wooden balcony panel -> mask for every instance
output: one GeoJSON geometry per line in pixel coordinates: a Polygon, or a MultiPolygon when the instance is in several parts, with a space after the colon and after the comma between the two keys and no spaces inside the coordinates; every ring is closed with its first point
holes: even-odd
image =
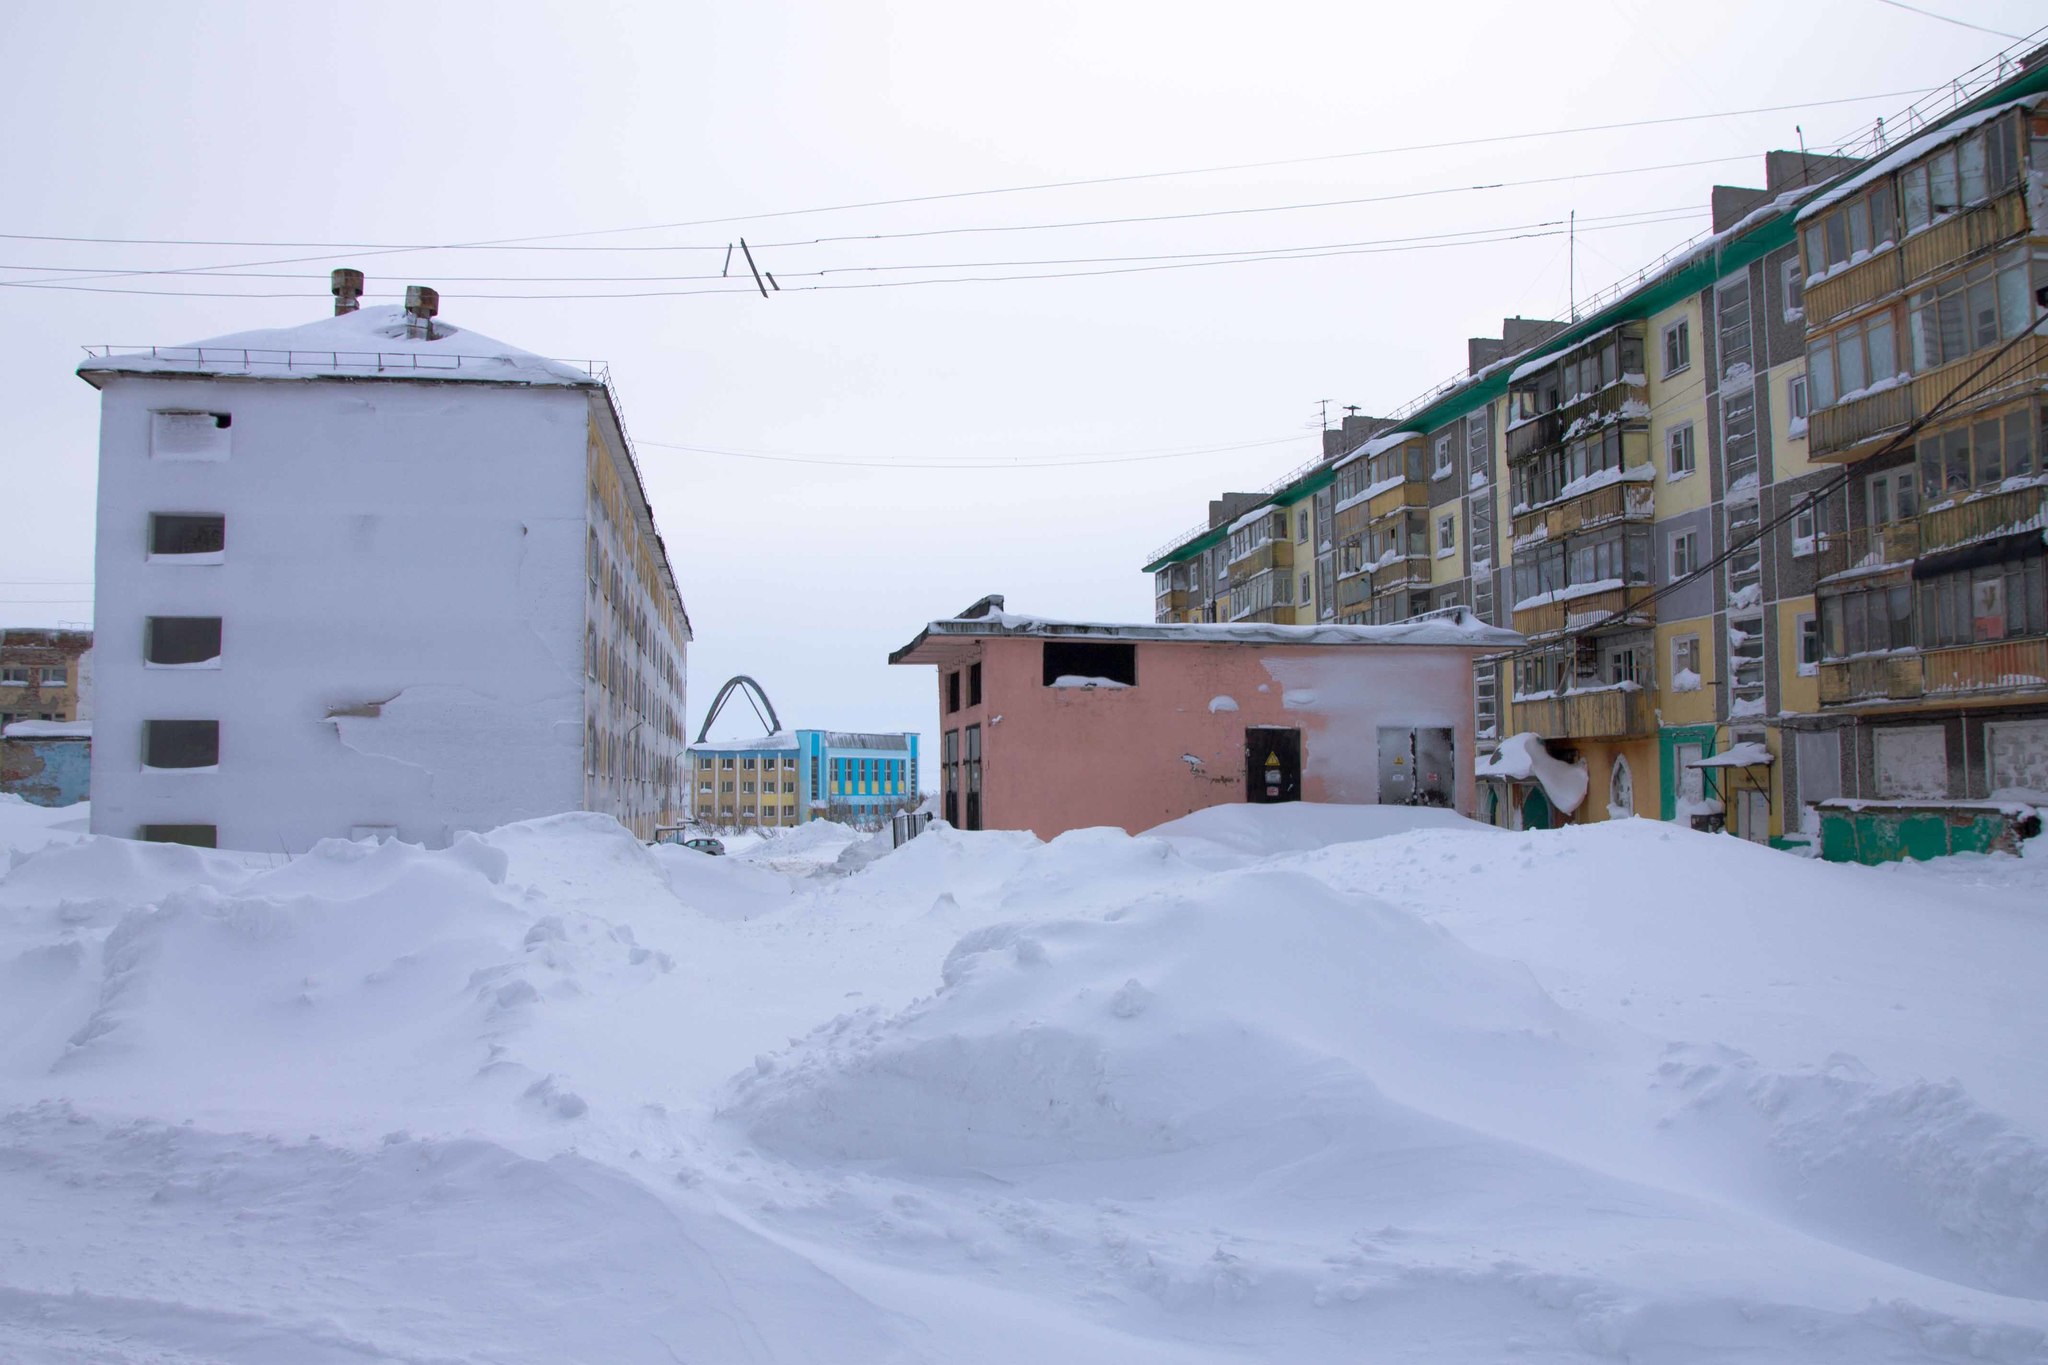
{"type": "Polygon", "coordinates": [[[1332,530],[1333,543],[1340,544],[1348,540],[1362,539],[1369,523],[1369,517],[1366,503],[1360,502],[1334,512],[1332,530]]]}
{"type": "Polygon", "coordinates": [[[1918,521],[1909,520],[1876,527],[1861,527],[1822,536],[1817,547],[1816,570],[1818,577],[1823,580],[1852,569],[1875,570],[1885,566],[1907,564],[1921,552],[1921,527],[1918,521]]]}
{"type": "Polygon", "coordinates": [[[1512,462],[1525,458],[1558,441],[1564,428],[1563,411],[1552,411],[1520,425],[1507,429],[1505,440],[1507,459],[1512,462]]]}
{"type": "Polygon", "coordinates": [[[1654,609],[1645,602],[1654,590],[1650,585],[1633,585],[1511,612],[1513,630],[1526,635],[1546,635],[1572,628],[1586,629],[1594,622],[1605,625],[1610,620],[1617,623],[1648,624],[1654,621],[1654,609]]]}
{"type": "Polygon", "coordinates": [[[1925,696],[1951,696],[1965,693],[2048,692],[2048,637],[1982,642],[1969,645],[1925,651],[1920,657],[1925,696]]]}
{"type": "Polygon", "coordinates": [[[2003,534],[2016,534],[2048,527],[2048,488],[2034,487],[1980,496],[1965,502],[1925,512],[1919,518],[1919,552],[1925,554],[1987,540],[2003,534]]]}
{"type": "Polygon", "coordinates": [[[1893,247],[1810,286],[1804,291],[1803,304],[1809,331],[1822,327],[1836,319],[1896,292],[1903,287],[1902,251],[1893,247]]]}
{"type": "Polygon", "coordinates": [[[1546,528],[1546,538],[1555,539],[1587,528],[1600,526],[1615,521],[1648,522],[1654,519],[1654,488],[1650,483],[1625,482],[1607,485],[1571,499],[1515,516],[1513,520],[1513,534],[1518,540],[1535,533],[1539,527],[1546,528]]]}
{"type": "Polygon", "coordinates": [[[1914,381],[1814,412],[1809,420],[1809,458],[1818,462],[1845,462],[1867,453],[1867,445],[1910,424],[1922,409],[1916,405],[1921,383],[1914,381]]]}
{"type": "Polygon", "coordinates": [[[1376,595],[1413,584],[1427,584],[1431,578],[1430,561],[1426,555],[1416,555],[1396,559],[1370,572],[1371,592],[1376,595]]]}
{"type": "Polygon", "coordinates": [[[1276,568],[1291,568],[1293,564],[1293,542],[1289,540],[1272,540],[1258,547],[1241,559],[1230,561],[1229,570],[1233,579],[1242,580],[1276,568]]]}
{"type": "Polygon", "coordinates": [[[2027,344],[2020,344],[1980,374],[1973,373],[1987,361],[1986,353],[1958,359],[1914,378],[1910,386],[1914,413],[1930,411],[1954,391],[1954,402],[1962,404],[1996,392],[2002,400],[2007,389],[2038,387],[2040,381],[2048,375],[2048,339],[2037,335],[2027,344]]]}
{"type": "Polygon", "coordinates": [[[1917,654],[1901,654],[1828,661],[1821,663],[1818,680],[1820,700],[1823,706],[1877,700],[1917,699],[1923,692],[1921,661],[1917,654]]]}
{"type": "Polygon", "coordinates": [[[1514,703],[1514,728],[1557,739],[1586,739],[1642,737],[1656,733],[1657,723],[1646,692],[1638,690],[1611,689],[1563,695],[1538,701],[1514,703]]]}
{"type": "Polygon", "coordinates": [[[1411,508],[1426,508],[1429,504],[1429,486],[1424,480],[1405,480],[1400,484],[1368,500],[1365,505],[1368,524],[1411,508]]]}
{"type": "Polygon", "coordinates": [[[1338,579],[1336,585],[1336,603],[1340,610],[1356,609],[1368,603],[1372,595],[1371,579],[1368,574],[1360,573],[1353,576],[1338,579]]]}
{"type": "Polygon", "coordinates": [[[1985,249],[2025,233],[2029,227],[2024,192],[2015,190],[1992,202],[1963,211],[1934,226],[1907,238],[1898,252],[1902,259],[1903,284],[1916,282],[1956,264],[1985,249]]]}

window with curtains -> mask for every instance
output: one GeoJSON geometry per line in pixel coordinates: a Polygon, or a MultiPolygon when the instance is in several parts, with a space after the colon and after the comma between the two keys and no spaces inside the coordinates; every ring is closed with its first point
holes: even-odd
{"type": "Polygon", "coordinates": [[[1918,583],[1920,615],[1919,644],[1930,649],[2023,636],[2048,634],[2048,557],[2033,553],[1929,578],[1918,583]]]}

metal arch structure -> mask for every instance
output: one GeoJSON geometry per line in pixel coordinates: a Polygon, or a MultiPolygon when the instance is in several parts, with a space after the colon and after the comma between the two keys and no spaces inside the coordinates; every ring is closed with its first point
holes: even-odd
{"type": "Polygon", "coordinates": [[[779,719],[764,689],[748,675],[736,675],[725,682],[716,695],[694,742],[702,745],[706,742],[709,730],[734,692],[742,688],[749,694],[747,701],[767,728],[766,733],[774,734],[780,731],[779,719]]]}

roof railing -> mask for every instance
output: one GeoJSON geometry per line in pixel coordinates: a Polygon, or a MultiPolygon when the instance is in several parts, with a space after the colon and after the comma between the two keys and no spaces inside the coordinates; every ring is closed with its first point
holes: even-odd
{"type": "MultiPolygon", "coordinates": [[[[89,359],[147,358],[170,364],[188,364],[197,369],[210,365],[234,365],[244,368],[266,367],[292,371],[301,369],[329,371],[347,369],[449,373],[461,371],[466,361],[473,366],[506,364],[510,358],[502,355],[467,355],[456,352],[387,352],[363,350],[328,350],[142,345],[138,346],[90,345],[83,347],[89,359]]],[[[603,382],[604,363],[590,360],[535,357],[581,371],[594,381],[603,382]]]]}

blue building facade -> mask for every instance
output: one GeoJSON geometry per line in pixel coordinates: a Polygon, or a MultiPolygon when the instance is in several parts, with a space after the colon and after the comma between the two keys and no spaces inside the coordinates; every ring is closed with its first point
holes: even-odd
{"type": "Polygon", "coordinates": [[[688,807],[697,823],[731,828],[791,826],[819,818],[863,828],[880,829],[892,812],[916,803],[920,790],[919,735],[905,732],[851,732],[807,729],[779,732],[753,739],[703,742],[690,746],[688,807]]]}

